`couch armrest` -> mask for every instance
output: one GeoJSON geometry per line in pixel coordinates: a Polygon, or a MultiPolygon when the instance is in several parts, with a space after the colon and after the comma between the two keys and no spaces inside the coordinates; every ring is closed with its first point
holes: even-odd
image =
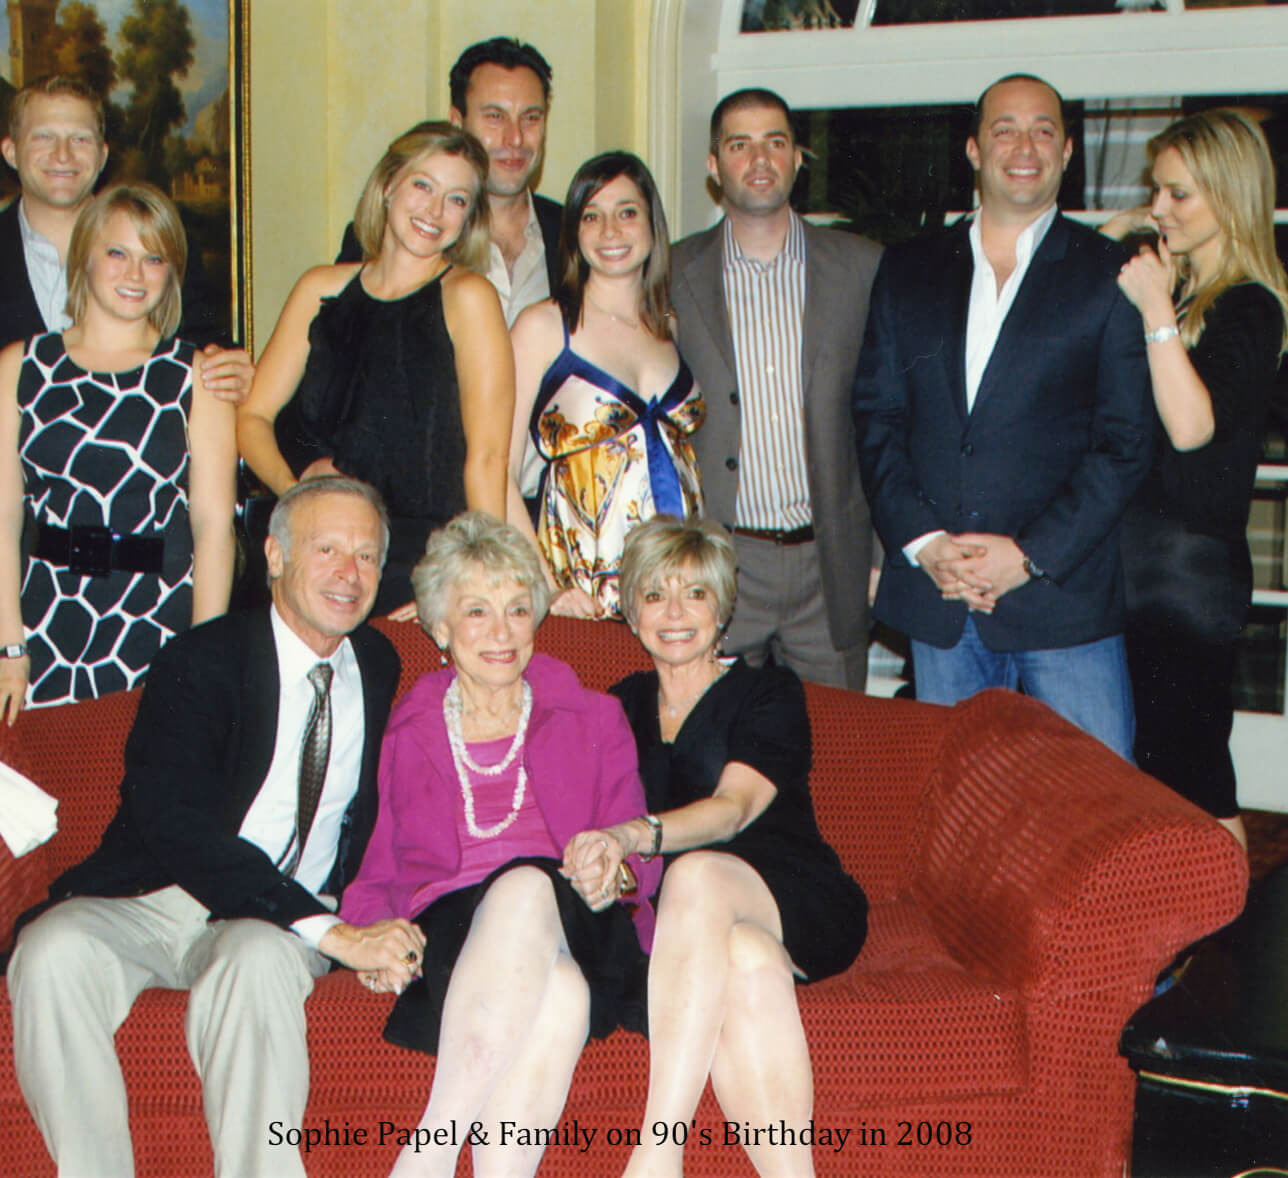
{"type": "Polygon", "coordinates": [[[956,708],[931,787],[930,813],[913,890],[955,956],[972,969],[1037,996],[1057,997],[1150,980],[1181,948],[1233,919],[1241,909],[1247,885],[1247,860],[1233,838],[1211,818],[1033,700],[993,690],[956,708]]]}

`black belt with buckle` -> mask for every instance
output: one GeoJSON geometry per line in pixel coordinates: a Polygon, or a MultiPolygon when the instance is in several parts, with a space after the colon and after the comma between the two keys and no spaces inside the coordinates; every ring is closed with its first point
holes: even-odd
{"type": "Polygon", "coordinates": [[[790,530],[780,529],[769,529],[734,526],[731,530],[737,535],[769,542],[784,546],[792,546],[815,541],[815,532],[812,524],[790,530]]]}
{"type": "Polygon", "coordinates": [[[160,574],[163,566],[164,537],[120,534],[102,525],[75,525],[68,529],[50,525],[40,525],[33,555],[54,564],[66,566],[73,574],[84,576],[107,576],[116,571],[138,572],[160,574]]]}

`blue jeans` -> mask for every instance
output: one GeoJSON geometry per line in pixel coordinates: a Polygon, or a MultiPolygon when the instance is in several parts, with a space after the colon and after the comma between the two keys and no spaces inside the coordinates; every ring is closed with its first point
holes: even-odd
{"type": "Polygon", "coordinates": [[[980,639],[973,617],[968,616],[960,642],[950,649],[941,649],[913,639],[912,643],[916,696],[921,701],[950,705],[992,686],[1018,690],[1039,700],[1131,762],[1135,724],[1131,689],[1122,635],[1066,648],[1004,652],[993,651],[980,639]]]}

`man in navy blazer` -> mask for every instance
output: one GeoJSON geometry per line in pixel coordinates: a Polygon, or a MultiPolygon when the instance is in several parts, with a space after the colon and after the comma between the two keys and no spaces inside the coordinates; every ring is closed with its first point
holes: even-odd
{"type": "Polygon", "coordinates": [[[911,636],[918,699],[950,704],[992,685],[1023,689],[1130,759],[1134,724],[1122,639],[1124,592],[1118,545],[1118,518],[1147,469],[1153,412],[1139,318],[1117,289],[1116,274],[1125,257],[1110,240],[1061,216],[1054,202],[1073,147],[1066,135],[1060,95],[1040,78],[1015,74],[993,84],[981,97],[966,152],[978,176],[978,215],[940,235],[889,249],[877,277],[853,398],[863,479],[886,554],[876,606],[877,616],[911,636]]]}
{"type": "Polygon", "coordinates": [[[273,608],[219,617],[176,638],[154,660],[126,748],[120,806],[95,853],[57,879],[36,918],[23,925],[9,968],[17,1078],[60,1173],[84,1176],[134,1173],[125,1090],[113,1037],[138,995],[148,986],[190,991],[185,1026],[190,1055],[202,1080],[204,1104],[219,1176],[305,1175],[297,1148],[270,1145],[269,1121],[299,1127],[307,1099],[308,1069],[303,1002],[334,960],[356,969],[385,970],[396,985],[410,981],[424,946],[424,935],[403,919],[357,928],[332,915],[347,882],[355,875],[375,820],[378,748],[399,675],[398,657],[385,637],[361,624],[373,602],[388,532],[377,495],[365,484],[336,476],[305,481],[283,496],[274,513],[266,546],[273,608]],[[312,819],[300,819],[299,769],[314,708],[330,716],[323,785],[312,819]]]}

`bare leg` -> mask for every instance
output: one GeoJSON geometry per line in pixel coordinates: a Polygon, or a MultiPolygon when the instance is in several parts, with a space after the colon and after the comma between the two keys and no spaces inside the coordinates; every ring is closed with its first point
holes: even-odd
{"type": "Polygon", "coordinates": [[[711,850],[686,853],[672,864],[664,879],[649,975],[650,1079],[640,1145],[633,1152],[626,1171],[628,1178],[676,1178],[682,1174],[683,1147],[672,1140],[659,1144],[648,1128],[655,1123],[690,1122],[717,1054],[727,1012],[731,973],[747,957],[744,925],[752,926],[777,942],[782,936],[777,907],[766,885],[750,866],[733,856],[711,850]]]}
{"type": "MultiPolygon", "coordinates": [[[[565,1103],[573,1074],[589,1030],[589,989],[577,963],[564,951],[556,955],[539,1015],[513,1064],[497,1084],[479,1117],[492,1131],[505,1119],[519,1126],[549,1128],[557,1124],[565,1103]]],[[[532,1178],[544,1153],[543,1145],[501,1145],[495,1131],[489,1133],[489,1145],[473,1145],[473,1171],[475,1178],[532,1178]]]]}
{"type": "MultiPolygon", "coordinates": [[[[475,912],[471,928],[454,968],[444,1004],[435,1077],[420,1127],[430,1131],[456,1124],[458,1141],[464,1141],[469,1127],[507,1084],[510,1071],[521,1058],[530,1063],[531,1054],[571,1057],[574,1065],[586,1032],[585,995],[575,1029],[578,1047],[571,1052],[563,1040],[574,1032],[559,1022],[559,1009],[566,1018],[569,987],[561,958],[569,959],[550,879],[538,868],[519,867],[495,881],[475,912]],[[539,1035],[554,1033],[554,1041],[541,1042],[539,1035]]],[[[392,1172],[392,1178],[454,1178],[459,1146],[404,1147],[392,1172]]],[[[568,1066],[557,1106],[562,1107],[572,1069],[568,1066]]]]}
{"type": "Polygon", "coordinates": [[[812,1067],[797,1003],[793,970],[789,955],[777,939],[758,926],[742,921],[730,932],[731,966],[722,1028],[711,1072],[712,1085],[726,1120],[751,1127],[753,1134],[744,1134],[744,1147],[761,1178],[812,1178],[814,1171],[810,1146],[771,1144],[767,1137],[757,1139],[753,1130],[782,1123],[796,1135],[807,1126],[813,1111],[812,1067]]]}

